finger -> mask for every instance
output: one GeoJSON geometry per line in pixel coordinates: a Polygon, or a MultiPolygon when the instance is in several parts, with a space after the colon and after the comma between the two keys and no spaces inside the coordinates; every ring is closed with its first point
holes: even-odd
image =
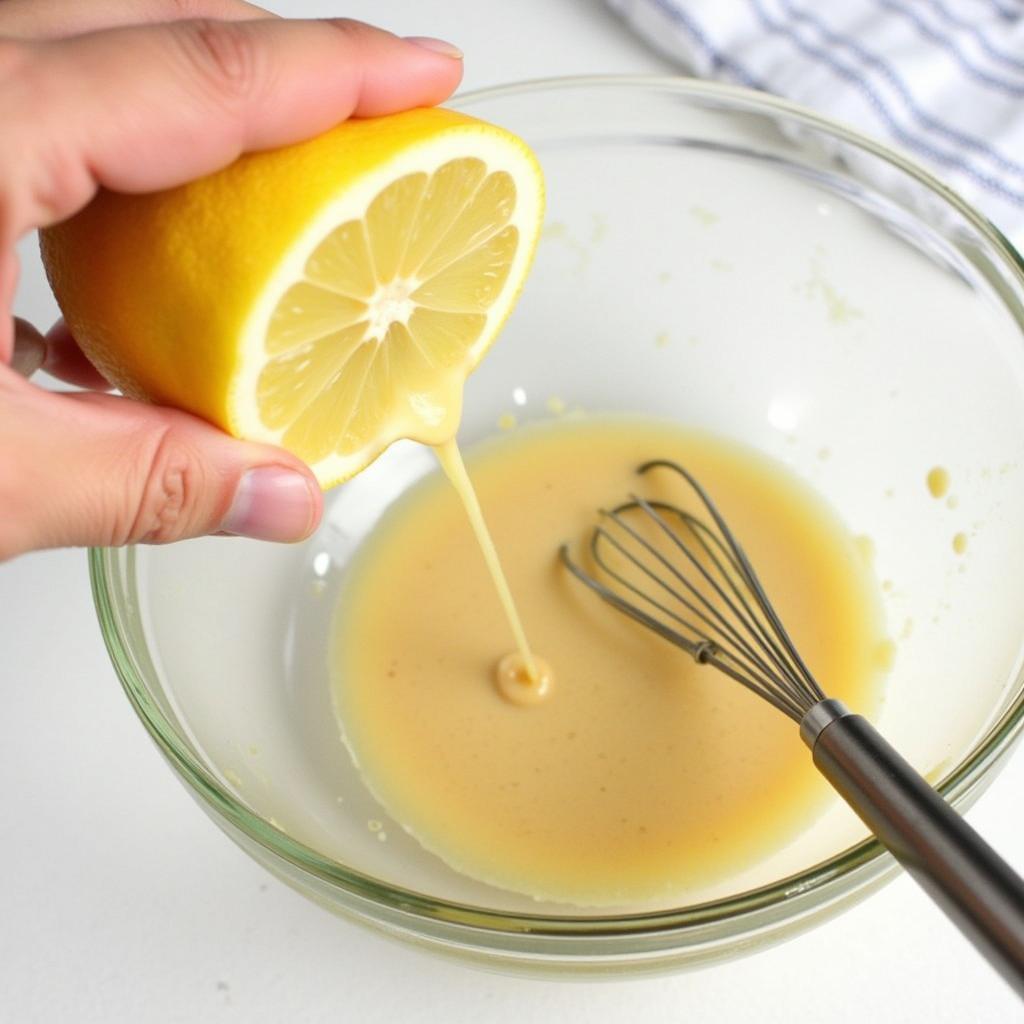
{"type": "Polygon", "coordinates": [[[5,110],[5,143],[0,168],[12,188],[12,219],[18,233],[62,219],[84,205],[99,185],[126,192],[154,190],[175,185],[223,166],[245,151],[263,149],[306,138],[350,116],[372,116],[441,101],[453,91],[461,77],[461,61],[436,50],[436,41],[409,41],[356,22],[268,19],[247,22],[189,21],[150,27],[121,28],[53,42],[17,44],[16,70],[0,80],[0,110],[5,110]]]}
{"type": "Polygon", "coordinates": [[[10,365],[13,370],[24,378],[31,377],[43,364],[46,354],[46,344],[44,338],[35,327],[23,319],[14,317],[14,343],[10,365]]]}
{"type": "MultiPolygon", "coordinates": [[[[13,246],[4,246],[0,243],[0,365],[11,362],[13,351],[15,322],[7,313],[12,309],[16,289],[20,274],[20,263],[17,252],[13,246]]],[[[2,216],[0,216],[0,242],[3,236],[2,216]]],[[[2,186],[0,186],[0,204],[2,204],[2,186]]]]}
{"type": "Polygon", "coordinates": [[[111,385],[92,364],[78,346],[62,318],[52,326],[45,336],[45,358],[43,367],[47,373],[60,380],[86,389],[103,391],[111,389],[111,385]]]}
{"type": "Polygon", "coordinates": [[[307,468],[282,450],[237,441],[191,415],[96,393],[61,395],[39,389],[0,366],[0,559],[36,548],[70,545],[117,545],[134,542],[166,542],[219,531],[277,541],[295,541],[307,536],[317,524],[323,503],[318,486],[307,468]]]}
{"type": "Polygon", "coordinates": [[[122,0],[4,0],[0,5],[0,34],[9,38],[34,39],[59,38],[123,25],[203,18],[234,20],[276,16],[260,7],[240,0],[137,0],[129,6],[122,0]]]}

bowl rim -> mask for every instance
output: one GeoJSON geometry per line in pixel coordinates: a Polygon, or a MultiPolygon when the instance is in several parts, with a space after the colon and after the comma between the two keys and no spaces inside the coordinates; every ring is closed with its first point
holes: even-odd
{"type": "MultiPolygon", "coordinates": [[[[335,889],[425,923],[439,922],[503,936],[530,934],[540,937],[559,938],[648,936],[732,921],[785,905],[795,895],[819,894],[821,901],[844,894],[843,880],[855,881],[865,868],[875,878],[891,865],[887,851],[878,840],[870,837],[830,858],[772,883],[727,897],[682,908],[620,914],[525,914],[443,899],[388,883],[340,864],[287,835],[240,803],[191,751],[151,695],[126,633],[124,612],[116,597],[117,559],[124,559],[132,589],[135,582],[135,549],[92,549],[87,553],[93,598],[106,649],[123,688],[139,719],[174,770],[207,808],[265,851],[335,889]]],[[[724,102],[733,108],[780,113],[870,153],[917,181],[965,217],[1000,257],[1005,268],[1024,289],[1024,262],[1008,239],[969,203],[913,160],[840,122],[783,99],[743,87],[679,76],[614,74],[539,78],[469,91],[453,98],[448,105],[461,108],[500,97],[567,89],[660,89],[693,99],[724,102]]],[[[967,801],[989,781],[991,769],[1007,754],[1024,726],[1024,666],[1019,666],[1012,683],[1020,692],[963,759],[936,785],[939,792],[956,805],[967,801]]]]}

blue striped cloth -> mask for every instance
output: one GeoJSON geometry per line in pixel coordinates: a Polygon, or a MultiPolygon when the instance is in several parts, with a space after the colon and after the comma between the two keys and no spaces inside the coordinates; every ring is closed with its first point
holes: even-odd
{"type": "Polygon", "coordinates": [[[608,4],[656,48],[676,59],[687,72],[772,92],[834,116],[909,153],[977,205],[1001,229],[1019,242],[1024,241],[1024,1],[1008,0],[607,0],[608,4]]]}

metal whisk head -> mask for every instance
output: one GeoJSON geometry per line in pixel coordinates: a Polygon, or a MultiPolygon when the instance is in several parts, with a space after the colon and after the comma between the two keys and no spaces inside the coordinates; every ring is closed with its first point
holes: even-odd
{"type": "Polygon", "coordinates": [[[876,835],[1024,998],[1024,882],[864,718],[849,711],[839,700],[827,699],[792,643],[743,550],[712,501],[691,474],[679,464],[656,459],[639,467],[641,475],[660,467],[672,471],[687,483],[697,500],[698,515],[676,504],[636,497],[602,516],[589,541],[594,575],[572,560],[565,545],[559,554],[567,567],[610,605],[692,655],[698,663],[713,665],[800,724],[800,736],[811,750],[815,766],[876,835]]]}
{"type": "Polygon", "coordinates": [[[639,466],[640,475],[661,467],[676,472],[690,487],[703,514],[695,514],[677,505],[636,497],[612,510],[600,510],[601,521],[590,537],[589,548],[596,572],[592,575],[571,558],[567,545],[560,548],[561,559],[573,574],[613,607],[692,655],[697,662],[717,668],[798,722],[825,696],[790,639],[746,555],[716,507],[695,478],[682,465],[658,459],[639,466]]]}

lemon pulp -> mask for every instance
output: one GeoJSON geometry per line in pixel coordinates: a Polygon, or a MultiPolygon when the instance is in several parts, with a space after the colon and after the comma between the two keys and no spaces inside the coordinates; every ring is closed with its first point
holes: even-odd
{"type": "Polygon", "coordinates": [[[487,312],[505,285],[521,238],[517,227],[509,223],[516,204],[516,188],[510,173],[488,170],[482,160],[464,157],[444,164],[431,174],[418,172],[393,181],[372,200],[363,219],[348,221],[331,231],[307,259],[301,279],[287,288],[272,312],[266,334],[266,359],[257,381],[259,416],[269,430],[281,433],[281,443],[315,465],[334,452],[347,456],[367,448],[380,433],[414,432],[418,426],[454,428],[461,406],[459,397],[468,357],[487,325],[487,312]]]}

